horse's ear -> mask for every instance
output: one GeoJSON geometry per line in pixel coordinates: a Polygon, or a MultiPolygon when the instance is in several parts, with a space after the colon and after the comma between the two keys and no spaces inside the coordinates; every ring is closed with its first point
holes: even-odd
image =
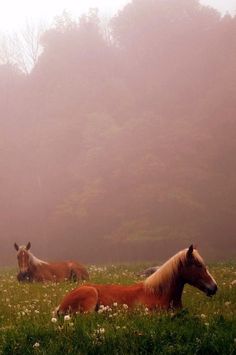
{"type": "Polygon", "coordinates": [[[193,245],[191,245],[188,250],[187,253],[187,258],[191,258],[192,256],[193,251],[194,249],[193,245]]]}
{"type": "Polygon", "coordinates": [[[29,250],[31,246],[31,243],[29,241],[26,247],[26,250],[29,250]]]}
{"type": "Polygon", "coordinates": [[[19,249],[19,247],[17,243],[14,243],[14,246],[17,252],[19,249]]]}

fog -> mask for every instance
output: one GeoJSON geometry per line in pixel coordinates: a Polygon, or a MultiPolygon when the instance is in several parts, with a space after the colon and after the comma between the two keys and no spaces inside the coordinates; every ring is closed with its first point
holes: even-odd
{"type": "Polygon", "coordinates": [[[212,8],[203,6],[197,0],[135,0],[105,22],[94,9],[77,20],[65,13],[48,29],[27,27],[23,37],[24,45],[19,47],[19,40],[6,39],[3,45],[0,41],[0,213],[0,265],[16,265],[16,256],[12,243],[25,244],[31,240],[33,254],[47,260],[73,259],[88,263],[120,262],[146,260],[162,260],[194,242],[200,248],[201,254],[211,259],[225,259],[235,256],[236,230],[236,163],[235,159],[236,145],[235,137],[236,121],[236,18],[228,15],[223,16],[212,8]]]}
{"type": "MultiPolygon", "coordinates": [[[[20,29],[25,27],[25,23],[28,22],[36,24],[42,22],[47,25],[53,24],[55,20],[55,17],[59,16],[65,11],[71,14],[74,19],[78,19],[83,14],[88,12],[90,8],[95,8],[99,9],[100,16],[107,17],[111,16],[123,9],[124,6],[131,2],[131,0],[85,0],[87,1],[79,0],[63,0],[51,1],[43,0],[39,1],[35,0],[13,0],[5,2],[0,2],[0,32],[6,32],[19,31],[20,29]]],[[[235,16],[236,8],[236,0],[200,0],[201,4],[212,7],[224,14],[229,13],[235,16]]]]}

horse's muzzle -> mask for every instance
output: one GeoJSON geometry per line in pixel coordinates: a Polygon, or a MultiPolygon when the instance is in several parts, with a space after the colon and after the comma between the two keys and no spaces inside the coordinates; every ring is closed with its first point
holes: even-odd
{"type": "Polygon", "coordinates": [[[29,281],[29,273],[27,272],[20,272],[17,276],[18,281],[23,281],[21,282],[28,281],[29,281]]]}
{"type": "Polygon", "coordinates": [[[213,286],[209,287],[206,289],[206,293],[208,297],[211,297],[216,294],[218,288],[216,284],[213,286]]]}
{"type": "Polygon", "coordinates": [[[22,272],[20,273],[23,278],[27,277],[28,276],[28,272],[26,271],[24,272],[22,272]]]}

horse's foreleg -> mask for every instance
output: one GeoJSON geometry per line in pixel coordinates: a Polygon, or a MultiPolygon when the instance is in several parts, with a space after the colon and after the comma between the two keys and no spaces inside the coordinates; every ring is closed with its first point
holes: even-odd
{"type": "Polygon", "coordinates": [[[75,282],[79,280],[78,276],[75,270],[74,272],[74,269],[71,269],[70,272],[69,280],[75,282]]]}

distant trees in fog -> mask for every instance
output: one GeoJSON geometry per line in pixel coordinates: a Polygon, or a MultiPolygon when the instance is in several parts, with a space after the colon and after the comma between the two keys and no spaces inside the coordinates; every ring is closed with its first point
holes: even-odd
{"type": "Polygon", "coordinates": [[[236,43],[236,19],[228,16],[222,18],[215,10],[202,6],[195,0],[136,0],[129,4],[108,23],[101,22],[95,9],[76,22],[66,13],[57,20],[54,27],[46,31],[39,37],[29,29],[25,37],[24,60],[35,64],[29,74],[20,61],[11,60],[1,47],[0,94],[1,206],[3,212],[0,224],[1,237],[13,241],[44,240],[38,244],[46,254],[54,239],[57,245],[56,255],[82,254],[85,259],[126,258],[135,254],[137,258],[152,258],[164,252],[167,245],[173,248],[196,241],[210,252],[230,252],[235,236],[236,169],[234,155],[236,147],[235,141],[236,43]],[[109,255],[98,255],[97,245],[109,255]]]}

